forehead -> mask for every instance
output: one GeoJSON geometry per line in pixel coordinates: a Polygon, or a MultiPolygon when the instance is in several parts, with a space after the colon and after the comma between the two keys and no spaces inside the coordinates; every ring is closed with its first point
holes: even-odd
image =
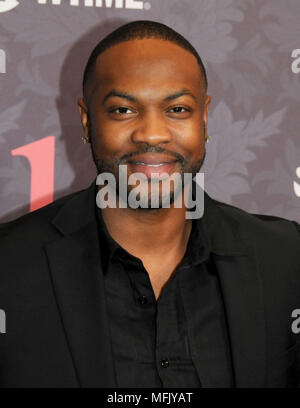
{"type": "Polygon", "coordinates": [[[115,45],[102,53],[97,59],[90,86],[91,95],[106,92],[111,88],[121,88],[131,91],[140,92],[148,90],[148,94],[162,92],[164,88],[169,90],[173,88],[186,88],[200,92],[204,92],[203,83],[200,69],[196,58],[190,52],[171,42],[158,39],[145,39],[141,40],[134,40],[125,42],[115,45]]]}

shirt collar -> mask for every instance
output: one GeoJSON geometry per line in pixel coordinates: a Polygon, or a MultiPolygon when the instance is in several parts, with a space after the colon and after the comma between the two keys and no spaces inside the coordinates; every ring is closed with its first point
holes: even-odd
{"type": "MultiPolygon", "coordinates": [[[[206,238],[209,243],[210,251],[217,255],[228,256],[234,256],[247,255],[248,251],[248,247],[251,239],[248,234],[247,223],[248,218],[247,213],[239,209],[211,198],[204,190],[204,213],[202,218],[194,221],[199,222],[205,231],[206,238]]],[[[97,222],[98,217],[96,213],[96,208],[98,214],[98,209],[95,198],[98,191],[96,182],[98,181],[96,177],[88,188],[78,192],[71,194],[68,200],[62,199],[59,203],[58,210],[56,204],[50,207],[43,214],[59,232],[63,235],[70,235],[76,232],[90,224],[97,222]]]]}

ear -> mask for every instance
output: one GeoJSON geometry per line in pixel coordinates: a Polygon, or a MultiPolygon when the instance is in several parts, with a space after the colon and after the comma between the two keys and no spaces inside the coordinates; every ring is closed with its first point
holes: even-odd
{"type": "Polygon", "coordinates": [[[211,96],[206,95],[205,98],[204,106],[203,119],[205,127],[207,127],[207,125],[208,113],[211,100],[211,96]]]}
{"type": "Polygon", "coordinates": [[[77,100],[77,104],[81,119],[82,126],[83,126],[85,140],[90,143],[89,132],[89,124],[88,109],[85,103],[83,98],[78,98],[77,100]]]}

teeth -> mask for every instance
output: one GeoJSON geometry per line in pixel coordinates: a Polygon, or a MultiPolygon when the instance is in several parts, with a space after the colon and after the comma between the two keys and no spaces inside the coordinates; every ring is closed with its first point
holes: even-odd
{"type": "Polygon", "coordinates": [[[136,164],[142,165],[146,165],[150,167],[159,167],[164,165],[164,163],[156,164],[149,164],[141,162],[137,162],[136,164]]]}

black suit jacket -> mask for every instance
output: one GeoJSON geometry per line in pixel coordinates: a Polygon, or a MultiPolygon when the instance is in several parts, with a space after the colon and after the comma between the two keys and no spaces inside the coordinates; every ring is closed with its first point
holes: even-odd
{"type": "MultiPolygon", "coordinates": [[[[6,334],[0,334],[0,387],[46,386],[77,387],[112,387],[116,386],[106,312],[95,208],[95,180],[89,188],[62,198],[38,210],[11,222],[0,225],[0,308],[6,312],[6,334]]],[[[235,383],[236,387],[299,387],[299,335],[292,332],[292,311],[300,308],[300,233],[299,224],[275,217],[249,214],[241,209],[213,200],[205,193],[205,209],[203,221],[211,241],[214,260],[220,280],[228,322],[233,361],[235,383]]],[[[197,371],[202,374],[204,387],[214,387],[214,382],[209,373],[203,373],[200,363],[195,355],[194,360],[197,371]]]]}

